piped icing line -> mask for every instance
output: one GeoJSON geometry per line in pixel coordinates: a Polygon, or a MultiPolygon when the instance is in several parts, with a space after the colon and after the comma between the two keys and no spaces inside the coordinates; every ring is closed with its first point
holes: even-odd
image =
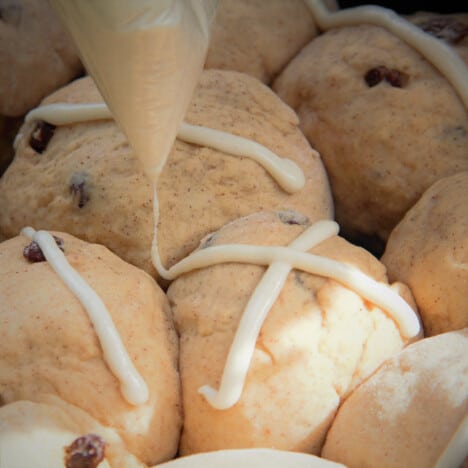
{"type": "MultiPolygon", "coordinates": [[[[289,193],[293,193],[302,189],[305,183],[305,178],[303,172],[295,162],[287,158],[282,158],[264,146],[254,141],[222,131],[182,122],[177,133],[178,139],[187,143],[208,147],[231,155],[247,157],[257,162],[266,170],[282,189],[289,193]]],[[[102,103],[86,104],[58,103],[40,106],[30,111],[25,118],[26,122],[41,120],[57,126],[97,120],[105,120],[114,119],[106,104],[102,103]]]]}
{"type": "Polygon", "coordinates": [[[185,142],[213,148],[231,155],[248,157],[261,164],[270,175],[274,178],[284,191],[290,193],[294,193],[302,189],[305,184],[305,178],[302,171],[295,162],[289,159],[280,157],[264,146],[254,141],[236,135],[205,127],[193,125],[182,122],[177,137],[181,140],[185,142]]]}
{"type": "Polygon", "coordinates": [[[105,305],[99,296],[70,264],[63,253],[58,247],[52,235],[45,231],[36,231],[30,227],[26,227],[20,232],[37,243],[41,249],[47,261],[51,267],[78,299],[86,310],[95,330],[100,342],[104,357],[111,371],[120,382],[120,389],[126,401],[133,405],[140,405],[146,403],[149,397],[149,391],[146,383],[136,369],[131,360],[109,313],[105,305]]]}
{"type": "Polygon", "coordinates": [[[401,296],[388,285],[379,282],[363,273],[355,267],[327,258],[304,252],[300,252],[289,247],[263,246],[258,246],[239,244],[229,244],[207,247],[192,253],[168,269],[165,268],[160,259],[157,240],[158,234],[159,210],[159,202],[155,185],[153,202],[154,218],[154,234],[151,251],[152,262],[160,276],[167,280],[173,280],[183,274],[199,269],[223,263],[242,263],[268,266],[274,262],[281,262],[290,264],[291,268],[332,279],[349,288],[380,308],[394,321],[403,337],[407,339],[413,338],[419,335],[421,331],[421,325],[417,314],[401,296]]]}
{"type": "Polygon", "coordinates": [[[25,122],[29,122],[41,120],[56,126],[60,126],[99,120],[113,120],[113,116],[105,103],[55,103],[40,106],[31,110],[25,117],[25,122]]]}
{"type": "MultiPolygon", "coordinates": [[[[268,313],[280,294],[292,267],[288,262],[272,262],[258,284],[243,313],[227,357],[218,391],[207,385],[200,387],[198,391],[202,394],[211,406],[220,410],[228,409],[236,404],[241,397],[247,375],[254,352],[259,333],[268,313]]],[[[291,243],[288,247],[302,251],[306,251],[323,241],[337,234],[339,230],[338,224],[332,221],[319,221],[305,231],[291,243]]]]}
{"type": "Polygon", "coordinates": [[[433,468],[458,468],[462,466],[465,459],[468,455],[468,415],[465,416],[453,435],[444,451],[439,458],[433,468]]]}
{"type": "Polygon", "coordinates": [[[392,10],[374,5],[359,6],[333,12],[329,12],[321,0],[306,0],[306,3],[311,11],[318,26],[323,30],[366,23],[376,25],[384,28],[397,36],[417,51],[431,63],[451,84],[461,99],[465,107],[468,108],[468,67],[460,56],[451,47],[440,40],[424,32],[420,28],[398,15],[392,10]]]}
{"type": "Polygon", "coordinates": [[[278,261],[289,263],[293,268],[334,280],[349,288],[388,313],[391,318],[395,320],[404,338],[412,338],[418,335],[420,331],[420,324],[417,315],[404,299],[391,289],[389,285],[377,281],[363,273],[355,267],[330,259],[309,253],[302,253],[288,247],[264,246],[258,246],[239,244],[225,244],[209,247],[192,253],[165,272],[164,278],[172,280],[181,275],[190,271],[222,263],[243,263],[267,266],[272,263],[278,261]]]}

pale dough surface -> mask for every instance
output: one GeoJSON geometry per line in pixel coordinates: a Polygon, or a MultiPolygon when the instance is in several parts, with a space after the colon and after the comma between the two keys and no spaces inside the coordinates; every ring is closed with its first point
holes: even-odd
{"type": "Polygon", "coordinates": [[[177,367],[178,344],[170,317],[170,307],[164,294],[149,275],[123,261],[102,246],[84,242],[64,233],[55,233],[63,239],[66,258],[103,300],[133,363],[149,387],[150,397],[147,403],[136,407],[128,404],[121,394],[120,384],[105,362],[99,340],[87,313],[79,301],[46,262],[30,263],[23,256],[23,248],[30,243],[27,237],[19,236],[0,244],[0,344],[0,394],[5,404],[21,400],[39,401],[51,395],[83,410],[102,425],[117,431],[129,451],[145,463],[154,463],[172,458],[176,452],[181,420],[179,382],[177,367]]]}
{"type": "Polygon", "coordinates": [[[387,266],[389,277],[393,280],[403,281],[410,286],[419,309],[427,336],[468,327],[468,172],[462,172],[440,180],[428,189],[418,201],[407,213],[390,235],[382,261],[387,266]]]}
{"type": "Polygon", "coordinates": [[[56,15],[46,0],[2,0],[0,7],[0,114],[11,116],[20,116],[38,104],[42,98],[69,81],[80,73],[82,68],[75,46],[56,15]]]}
{"type": "MultiPolygon", "coordinates": [[[[159,239],[160,255],[165,266],[172,265],[196,248],[203,237],[235,218],[265,209],[294,209],[302,211],[313,220],[333,217],[332,201],[327,177],[320,158],[311,148],[299,129],[296,115],[269,89],[254,78],[235,72],[207,70],[203,74],[185,119],[189,123],[225,131],[254,140],[280,155],[294,160],[304,172],[306,183],[302,190],[292,195],[283,191],[262,166],[250,159],[234,156],[211,149],[176,141],[158,183],[160,207],[159,239]]],[[[155,274],[150,257],[150,251],[153,234],[153,190],[151,182],[144,175],[135,156],[125,138],[113,121],[96,121],[57,128],[43,153],[39,154],[27,144],[35,124],[27,124],[19,131],[23,134],[14,160],[0,181],[0,232],[6,237],[13,237],[26,225],[69,232],[82,239],[103,244],[127,261],[155,274]],[[86,202],[80,207],[80,193],[71,189],[74,181],[82,182],[86,202]]],[[[89,77],[77,81],[53,94],[44,102],[100,102],[101,98],[89,77]]]]}
{"type": "Polygon", "coordinates": [[[276,450],[263,448],[264,449],[225,450],[209,452],[185,457],[181,457],[167,463],[160,465],[163,468],[240,468],[238,467],[248,468],[344,468],[343,465],[334,463],[309,454],[276,450]]]}
{"type": "Polygon", "coordinates": [[[433,468],[463,419],[468,413],[468,329],[427,338],[411,345],[400,354],[386,361],[379,370],[357,389],[342,406],[328,434],[322,455],[326,458],[340,462],[351,468],[404,468],[408,467],[433,468]]]}
{"type": "MultiPolygon", "coordinates": [[[[168,289],[168,297],[173,307],[174,319],[180,338],[180,366],[184,411],[184,424],[180,450],[184,454],[231,448],[267,447],[318,454],[329,426],[342,399],[384,360],[401,350],[404,344],[397,327],[389,316],[337,282],[294,270],[290,273],[279,297],[269,313],[259,336],[241,399],[235,406],[226,410],[215,410],[198,392],[199,386],[208,385],[218,389],[227,354],[244,308],[265,271],[263,267],[244,264],[227,263],[191,272],[175,280],[168,289]]],[[[255,245],[287,245],[304,230],[304,225],[295,223],[301,216],[283,216],[283,223],[275,212],[262,212],[234,221],[206,240],[209,245],[228,243],[243,243],[255,245]]],[[[377,280],[386,282],[385,269],[380,262],[363,249],[353,246],[340,237],[334,237],[313,248],[311,252],[354,265],[377,280]]]]}
{"type": "Polygon", "coordinates": [[[64,449],[71,444],[77,438],[87,434],[95,434],[101,436],[105,443],[105,459],[99,464],[99,468],[121,467],[130,468],[143,468],[143,464],[126,451],[125,445],[115,431],[102,426],[85,412],[56,398],[49,398],[42,402],[34,402],[22,400],[2,406],[0,410],[0,468],[24,467],[47,468],[64,467],[64,449]]]}
{"type": "Polygon", "coordinates": [[[345,235],[353,239],[377,237],[385,242],[393,228],[428,187],[438,179],[468,169],[468,113],[451,85],[424,58],[394,35],[379,27],[367,25],[333,29],[315,39],[294,58],[275,82],[273,87],[283,99],[297,111],[304,133],[315,148],[320,152],[328,173],[335,201],[336,217],[345,235]],[[406,74],[408,81],[403,87],[394,87],[385,79],[370,88],[364,78],[368,71],[380,66],[406,74]]]}

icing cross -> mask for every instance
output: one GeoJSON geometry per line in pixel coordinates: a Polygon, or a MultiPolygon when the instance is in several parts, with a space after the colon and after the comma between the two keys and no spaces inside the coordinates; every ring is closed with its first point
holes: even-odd
{"type": "MultiPolygon", "coordinates": [[[[228,409],[238,402],[241,396],[247,374],[254,352],[256,342],[262,326],[269,311],[277,299],[292,268],[291,264],[282,260],[271,263],[258,284],[243,313],[231,346],[224,368],[219,392],[207,385],[201,387],[199,391],[215,409],[228,409]]],[[[336,222],[329,221],[320,221],[306,230],[290,244],[289,248],[301,251],[306,251],[328,238],[338,233],[339,228],[336,222]]]]}

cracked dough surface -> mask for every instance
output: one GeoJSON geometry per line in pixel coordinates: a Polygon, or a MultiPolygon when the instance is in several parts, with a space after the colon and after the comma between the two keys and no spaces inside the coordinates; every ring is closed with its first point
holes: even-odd
{"type": "MultiPolygon", "coordinates": [[[[325,436],[341,400],[385,359],[401,350],[404,344],[395,323],[382,311],[363,301],[357,294],[333,281],[294,270],[290,273],[279,297],[269,313],[261,331],[240,401],[232,408],[221,411],[212,408],[198,392],[199,387],[206,384],[218,389],[227,354],[244,308],[264,272],[264,267],[231,263],[206,268],[184,275],[173,282],[167,292],[172,306],[176,328],[180,336],[180,366],[184,411],[184,426],[180,448],[182,454],[230,448],[266,447],[319,454],[325,436]]],[[[251,215],[228,224],[207,241],[211,246],[226,243],[244,243],[256,245],[287,245],[304,230],[304,225],[282,223],[276,213],[264,212],[251,215]]],[[[353,246],[340,237],[334,237],[315,247],[311,252],[354,265],[377,280],[386,282],[385,267],[363,249],[353,246]]]]}
{"type": "Polygon", "coordinates": [[[64,240],[65,255],[70,263],[96,292],[106,305],[114,323],[132,361],[149,387],[150,397],[147,403],[139,406],[130,406],[122,396],[119,382],[106,364],[99,341],[87,313],[79,301],[46,262],[30,263],[23,257],[23,248],[30,243],[29,237],[19,236],[0,244],[0,344],[0,395],[5,404],[21,400],[40,401],[51,394],[87,413],[102,425],[116,431],[124,442],[128,450],[141,460],[149,464],[169,459],[175,455],[181,422],[179,383],[177,368],[178,345],[173,326],[169,319],[169,305],[164,294],[149,275],[126,263],[102,246],[84,242],[64,233],[53,233],[64,240]]]}

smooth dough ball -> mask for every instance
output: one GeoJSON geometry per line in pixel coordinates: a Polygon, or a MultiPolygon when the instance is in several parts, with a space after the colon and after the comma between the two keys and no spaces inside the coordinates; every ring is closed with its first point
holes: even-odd
{"type": "Polygon", "coordinates": [[[404,282],[410,286],[419,309],[427,336],[468,327],[468,211],[467,207],[468,195],[468,172],[463,172],[453,176],[441,179],[428,189],[416,204],[412,207],[390,235],[382,261],[387,267],[390,279],[404,282]]]}
{"type": "MultiPolygon", "coordinates": [[[[181,259],[197,247],[203,237],[235,218],[264,209],[294,209],[302,211],[313,220],[332,218],[333,210],[328,180],[319,155],[313,151],[299,129],[296,115],[269,89],[254,78],[235,72],[207,70],[203,74],[185,118],[188,123],[210,127],[254,140],[280,155],[296,162],[303,171],[306,181],[303,189],[293,194],[285,192],[260,164],[248,158],[234,156],[209,148],[176,141],[158,183],[160,213],[158,241],[161,258],[166,268],[181,259]]],[[[150,255],[153,232],[153,191],[126,139],[113,121],[96,121],[57,127],[41,155],[28,144],[36,124],[28,123],[22,128],[15,159],[0,180],[0,231],[6,237],[13,237],[26,225],[69,232],[86,241],[102,243],[122,258],[150,273],[155,274],[150,255]]],[[[71,102],[100,102],[101,98],[90,77],[77,81],[50,96],[44,103],[71,102]]]]}
{"type": "Polygon", "coordinates": [[[23,250],[31,241],[23,234],[0,244],[0,356],[0,400],[5,404],[21,400],[41,401],[50,394],[87,413],[100,424],[115,431],[122,439],[129,452],[146,464],[170,459],[176,452],[181,422],[179,380],[177,368],[178,343],[170,317],[170,307],[164,294],[151,277],[142,271],[124,262],[103,246],[84,242],[64,233],[53,233],[64,241],[64,253],[69,263],[96,292],[106,306],[131,360],[149,388],[149,400],[143,405],[130,405],[122,395],[119,381],[111,371],[104,357],[100,342],[88,314],[80,302],[47,262],[30,263],[23,255],[23,250]]]}
{"type": "Polygon", "coordinates": [[[411,345],[398,355],[386,361],[378,371],[352,393],[340,409],[327,437],[322,456],[342,463],[351,468],[404,468],[408,467],[429,468],[434,467],[456,432],[465,427],[464,440],[458,450],[457,461],[439,466],[460,466],[468,452],[467,418],[468,414],[468,329],[425,339],[411,345]]]}
{"type": "Polygon", "coordinates": [[[283,99],[298,112],[302,128],[310,143],[320,152],[329,176],[335,203],[336,215],[344,236],[363,245],[374,240],[382,248],[391,231],[407,211],[430,185],[440,178],[468,169],[468,114],[462,102],[448,81],[416,51],[394,35],[379,27],[368,25],[332,29],[313,41],[300,52],[275,82],[274,88],[283,99]]]}
{"type": "Polygon", "coordinates": [[[0,7],[0,114],[11,116],[20,116],[30,109],[37,105],[42,98],[69,81],[81,72],[82,66],[73,42],[52,9],[47,0],[2,0],[0,7]]]}
{"type": "MultiPolygon", "coordinates": [[[[245,307],[265,271],[264,267],[238,263],[226,263],[193,271],[178,278],[170,285],[168,292],[180,341],[180,368],[182,387],[184,419],[180,450],[182,455],[222,449],[264,447],[318,454],[342,398],[379,366],[384,359],[399,352],[405,343],[396,324],[390,316],[338,282],[296,270],[290,272],[278,298],[269,312],[258,337],[241,398],[234,406],[224,410],[214,409],[197,390],[205,384],[218,389],[229,349],[245,307]]],[[[261,212],[232,222],[208,238],[201,247],[235,243],[279,246],[288,244],[303,232],[308,222],[304,216],[293,212],[261,212]]],[[[381,263],[367,252],[335,236],[314,247],[310,252],[350,264],[379,281],[386,283],[385,269],[381,263]]]]}
{"type": "Polygon", "coordinates": [[[267,84],[272,80],[297,53],[300,49],[316,36],[318,32],[312,14],[303,0],[221,0],[218,6],[216,17],[211,30],[211,37],[204,68],[212,68],[238,71],[246,73],[257,78],[267,84]]]}

